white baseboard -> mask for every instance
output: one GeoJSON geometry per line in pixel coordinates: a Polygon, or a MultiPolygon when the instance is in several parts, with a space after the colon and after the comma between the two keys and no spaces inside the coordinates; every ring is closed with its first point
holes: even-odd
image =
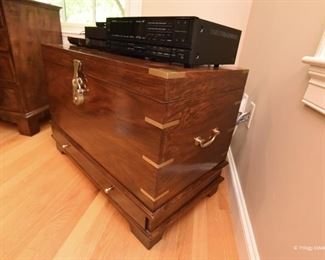
{"type": "Polygon", "coordinates": [[[260,260],[258,249],[256,243],[254,234],[247,209],[244,196],[242,190],[237,170],[231,149],[230,147],[227,155],[229,164],[230,175],[231,179],[229,183],[229,193],[233,195],[233,201],[234,201],[232,206],[236,208],[233,209],[234,213],[235,211],[234,215],[239,218],[239,221],[234,221],[239,223],[238,225],[241,230],[239,232],[243,238],[245,244],[244,249],[238,251],[243,251],[240,259],[260,260]],[[243,254],[247,256],[243,256],[243,254]]]}

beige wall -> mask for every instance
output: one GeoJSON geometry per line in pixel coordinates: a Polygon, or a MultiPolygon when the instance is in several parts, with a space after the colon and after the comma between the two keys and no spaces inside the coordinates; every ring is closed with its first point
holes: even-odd
{"type": "Polygon", "coordinates": [[[184,16],[197,16],[203,19],[226,25],[237,29],[242,30],[242,35],[238,54],[239,54],[244,37],[252,0],[223,1],[219,0],[142,0],[142,16],[171,16],[175,15],[184,16]]]}
{"type": "Polygon", "coordinates": [[[310,0],[308,1],[254,1],[252,7],[242,51],[239,60],[239,64],[250,69],[246,91],[256,104],[255,117],[252,126],[249,130],[242,126],[238,128],[232,142],[232,148],[246,201],[261,257],[261,259],[325,259],[325,250],[320,251],[314,250],[310,251],[299,248],[299,246],[325,246],[325,117],[303,105],[301,101],[306,88],[308,79],[307,72],[308,66],[301,63],[301,58],[306,55],[313,55],[316,49],[325,26],[325,0],[310,0]],[[293,246],[298,246],[296,251],[293,246]]]}

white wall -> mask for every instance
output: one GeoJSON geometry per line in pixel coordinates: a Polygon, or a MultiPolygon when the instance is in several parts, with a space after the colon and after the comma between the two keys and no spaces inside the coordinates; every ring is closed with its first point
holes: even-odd
{"type": "Polygon", "coordinates": [[[243,31],[237,57],[239,56],[243,40],[245,36],[245,30],[249,16],[252,0],[239,0],[235,1],[215,0],[142,0],[142,16],[197,16],[203,19],[218,23],[238,29],[243,31]]]}
{"type": "Polygon", "coordinates": [[[276,1],[254,0],[247,28],[245,41],[238,64],[250,70],[245,90],[256,104],[255,117],[250,129],[240,126],[232,140],[232,149],[258,247],[262,259],[289,259],[325,259],[325,127],[324,116],[305,106],[301,102],[308,83],[308,65],[301,62],[302,56],[314,54],[325,26],[325,0],[296,1],[292,0],[276,1]],[[318,249],[313,246],[324,246],[318,249]]]}

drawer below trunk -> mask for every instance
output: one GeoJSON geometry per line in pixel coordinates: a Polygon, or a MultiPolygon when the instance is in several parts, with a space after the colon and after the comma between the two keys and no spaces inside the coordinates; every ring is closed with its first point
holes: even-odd
{"type": "Polygon", "coordinates": [[[55,139],[58,149],[71,157],[97,187],[106,194],[113,204],[118,205],[118,208],[126,218],[137,224],[136,225],[149,232],[153,232],[158,229],[163,225],[167,225],[173,217],[180,210],[192,201],[197,195],[205,190],[208,185],[222,179],[220,178],[221,169],[228,163],[224,162],[220,164],[214,169],[208,172],[198,180],[185,188],[179,193],[156,210],[152,210],[148,208],[139,200],[134,195],[99,164],[85,151],[68,136],[57,126],[52,124],[53,134],[53,138],[55,139]]]}

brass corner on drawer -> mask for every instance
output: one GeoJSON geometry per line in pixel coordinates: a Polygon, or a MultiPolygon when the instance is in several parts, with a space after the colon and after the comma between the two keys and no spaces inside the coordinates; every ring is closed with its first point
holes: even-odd
{"type": "Polygon", "coordinates": [[[166,79],[175,79],[184,78],[186,77],[186,73],[183,71],[178,71],[170,70],[162,68],[149,68],[148,73],[151,75],[166,79]]]}
{"type": "Polygon", "coordinates": [[[158,128],[163,130],[164,129],[170,128],[170,127],[178,125],[180,122],[180,120],[175,120],[170,122],[164,123],[160,123],[148,117],[145,117],[145,122],[154,126],[158,128]]]}
{"type": "Polygon", "coordinates": [[[174,159],[173,158],[166,161],[162,163],[158,164],[147,157],[143,155],[142,158],[145,161],[155,168],[158,169],[160,169],[174,162],[174,159]]]}
{"type": "Polygon", "coordinates": [[[150,194],[143,189],[141,187],[140,191],[148,198],[154,202],[158,201],[160,199],[169,193],[169,190],[167,190],[158,196],[156,197],[151,196],[150,194]]]}

